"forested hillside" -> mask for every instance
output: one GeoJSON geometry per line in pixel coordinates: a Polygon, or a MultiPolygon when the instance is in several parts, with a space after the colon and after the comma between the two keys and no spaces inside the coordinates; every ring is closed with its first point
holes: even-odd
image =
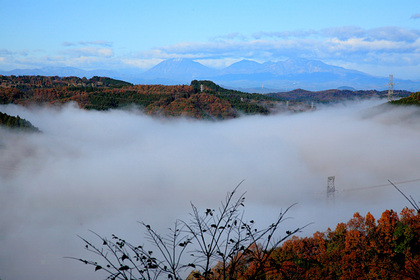
{"type": "Polygon", "coordinates": [[[9,128],[18,129],[26,131],[30,131],[39,132],[39,129],[31,124],[30,122],[24,119],[20,118],[19,114],[17,117],[16,117],[0,112],[0,127],[5,127],[9,128]]]}
{"type": "MultiPolygon", "coordinates": [[[[0,104],[7,104],[11,103],[24,105],[37,104],[59,105],[69,102],[76,102],[82,109],[105,110],[123,108],[134,105],[145,113],[154,116],[177,117],[181,116],[199,119],[226,119],[235,118],[243,114],[248,115],[258,114],[265,115],[281,111],[304,111],[312,108],[309,104],[339,102],[344,100],[361,99],[376,97],[385,98],[388,91],[369,90],[365,91],[337,90],[337,89],[315,92],[299,89],[288,92],[282,92],[267,94],[247,93],[235,90],[226,89],[210,81],[201,81],[195,80],[189,85],[166,86],[162,85],[134,85],[123,81],[102,77],[95,76],[90,79],[74,77],[42,76],[0,76],[0,104]]],[[[396,104],[418,102],[418,94],[399,100],[396,104]]],[[[408,97],[411,93],[406,91],[395,91],[396,97],[408,97]]]]}
{"type": "Polygon", "coordinates": [[[0,88],[13,88],[24,89],[29,90],[35,88],[44,88],[67,87],[116,87],[129,86],[133,84],[126,82],[105,77],[99,77],[95,76],[90,79],[71,76],[72,77],[46,76],[4,76],[0,75],[0,88]]]}
{"type": "Polygon", "coordinates": [[[396,100],[391,102],[392,104],[403,105],[415,105],[420,106],[420,92],[416,92],[407,97],[396,100]]]}
{"type": "Polygon", "coordinates": [[[18,76],[0,76],[0,104],[7,104],[12,103],[24,105],[37,104],[51,104],[58,105],[73,101],[77,103],[81,108],[100,110],[116,109],[134,105],[143,110],[146,114],[166,116],[182,116],[200,119],[224,119],[235,118],[242,114],[268,114],[278,109],[280,101],[260,94],[251,94],[225,89],[209,81],[194,81],[189,85],[166,86],[160,85],[134,85],[121,81],[99,77],[94,77],[90,79],[73,77],[18,76]]]}
{"type": "MultiPolygon", "coordinates": [[[[285,100],[305,102],[326,103],[339,102],[345,100],[365,99],[374,97],[381,98],[386,98],[389,91],[365,90],[351,90],[343,89],[345,90],[335,89],[319,91],[309,91],[302,89],[297,89],[287,92],[268,93],[267,96],[278,98],[285,100]]],[[[409,96],[412,92],[401,90],[394,90],[394,97],[400,98],[409,96]]]]}

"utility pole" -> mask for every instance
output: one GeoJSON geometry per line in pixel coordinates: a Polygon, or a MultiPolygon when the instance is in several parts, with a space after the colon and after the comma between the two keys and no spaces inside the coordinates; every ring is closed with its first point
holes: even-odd
{"type": "Polygon", "coordinates": [[[393,88],[394,84],[393,83],[393,76],[391,73],[389,76],[388,93],[388,102],[393,101],[393,93],[394,95],[393,88]]]}

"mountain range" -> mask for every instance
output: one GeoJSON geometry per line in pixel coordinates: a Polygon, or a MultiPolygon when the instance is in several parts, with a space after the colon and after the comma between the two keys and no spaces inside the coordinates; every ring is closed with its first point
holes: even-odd
{"type": "MultiPolygon", "coordinates": [[[[107,70],[93,70],[89,71],[70,67],[49,67],[38,69],[17,69],[10,71],[0,71],[1,75],[30,75],[59,76],[73,76],[90,78],[94,76],[103,76],[126,81],[136,84],[159,84],[168,85],[189,84],[193,80],[210,80],[225,87],[243,90],[243,91],[264,93],[268,92],[292,90],[299,88],[310,90],[321,90],[342,88],[367,89],[373,89],[382,90],[387,89],[389,81],[388,77],[377,77],[358,71],[327,64],[317,60],[310,60],[301,58],[275,62],[268,62],[260,63],[249,60],[242,60],[222,69],[216,69],[208,67],[191,59],[181,58],[175,58],[163,61],[146,71],[132,70],[111,71],[107,70]]],[[[394,79],[395,88],[417,92],[420,88],[420,81],[394,79]]]]}

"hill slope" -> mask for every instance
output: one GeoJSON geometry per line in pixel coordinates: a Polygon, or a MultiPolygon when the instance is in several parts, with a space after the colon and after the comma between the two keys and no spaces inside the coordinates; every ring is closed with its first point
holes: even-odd
{"type": "Polygon", "coordinates": [[[413,93],[409,96],[404,98],[398,99],[400,100],[391,101],[392,104],[401,105],[415,105],[420,106],[420,92],[415,92],[417,93],[413,93]]]}
{"type": "MultiPolygon", "coordinates": [[[[270,93],[265,95],[272,97],[279,98],[283,100],[294,101],[309,102],[322,103],[339,102],[345,100],[365,99],[374,97],[381,98],[386,98],[389,91],[365,90],[349,90],[345,89],[341,90],[337,89],[333,89],[321,91],[309,91],[301,89],[296,89],[291,91],[285,92],[270,93]]],[[[404,91],[394,91],[394,96],[399,97],[405,97],[409,96],[412,92],[404,91]]]]}
{"type": "Polygon", "coordinates": [[[24,119],[20,118],[20,116],[19,115],[15,117],[4,113],[0,112],[0,127],[4,127],[8,128],[21,130],[31,132],[39,132],[39,129],[31,124],[30,122],[24,119]]]}
{"type": "Polygon", "coordinates": [[[233,90],[227,90],[209,81],[193,81],[190,86],[184,85],[174,86],[152,85],[134,85],[121,81],[100,77],[94,77],[90,79],[73,77],[19,76],[0,76],[0,104],[14,103],[23,105],[38,104],[63,104],[71,101],[75,102],[82,108],[100,110],[116,109],[135,105],[147,114],[165,116],[182,116],[203,119],[227,119],[237,117],[241,114],[268,114],[276,109],[281,101],[259,94],[251,94],[233,90]]]}

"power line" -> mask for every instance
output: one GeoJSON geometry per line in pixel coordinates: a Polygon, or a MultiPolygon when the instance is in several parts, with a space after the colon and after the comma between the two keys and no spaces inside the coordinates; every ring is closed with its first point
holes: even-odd
{"type": "MultiPolygon", "coordinates": [[[[340,190],[344,192],[358,191],[370,189],[372,189],[391,186],[393,185],[389,183],[385,183],[387,184],[376,185],[363,187],[359,187],[350,189],[346,189],[340,190]]],[[[420,179],[413,179],[411,180],[407,180],[403,181],[395,182],[395,184],[400,184],[398,185],[409,183],[420,181],[420,179]]]]}

